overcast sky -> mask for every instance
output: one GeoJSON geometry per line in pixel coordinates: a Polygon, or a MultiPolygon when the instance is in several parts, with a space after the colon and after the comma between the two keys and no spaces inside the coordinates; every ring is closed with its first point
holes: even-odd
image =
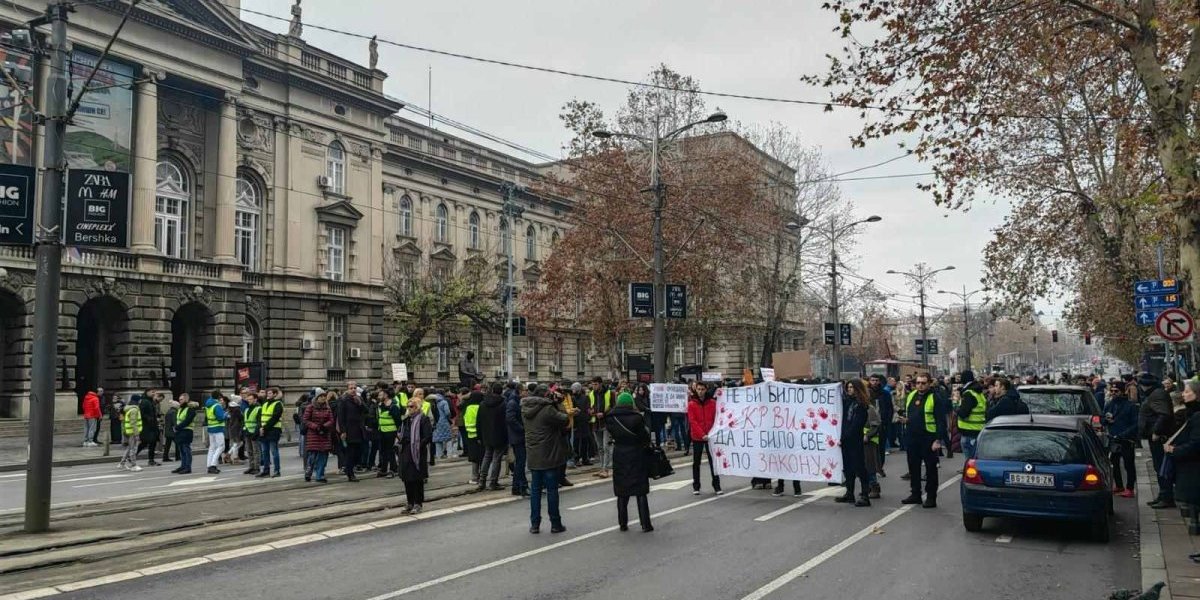
{"type": "MultiPolygon", "coordinates": [[[[378,0],[303,0],[304,22],[446,51],[638,81],[660,62],[697,79],[705,90],[797,99],[826,100],[827,92],[801,83],[799,77],[824,71],[826,53],[841,47],[830,12],[821,11],[817,0],[757,0],[750,2],[711,0],[504,1],[401,2],[378,0]]],[[[432,72],[432,109],[438,113],[556,157],[568,136],[557,117],[563,102],[575,97],[597,101],[610,117],[624,100],[627,87],[439,56],[380,43],[380,68],[388,73],[386,92],[421,107],[427,105],[429,68],[432,72]]],[[[914,185],[926,177],[842,182],[842,192],[854,201],[861,216],[879,214],[883,222],[866,226],[854,268],[889,291],[909,293],[901,277],[884,274],[889,269],[908,270],[921,260],[935,267],[955,265],[957,270],[940,274],[933,289],[971,290],[981,287],[983,247],[1009,210],[1008,202],[979,199],[970,212],[941,210],[914,185]]],[[[863,149],[851,149],[848,139],[861,128],[855,111],[823,112],[820,107],[711,98],[706,99],[710,109],[718,107],[743,124],[781,122],[824,151],[832,172],[842,172],[900,156],[896,141],[879,141],[863,149]]],[[[366,40],[305,28],[305,41],[366,65],[368,52],[366,40]]],[[[899,175],[929,171],[910,157],[848,177],[899,175]]],[[[242,0],[242,7],[287,18],[293,0],[242,0]]],[[[242,18],[273,31],[287,31],[285,23],[245,12],[242,18]]],[[[953,298],[935,295],[931,302],[945,307],[953,298]]],[[[912,308],[900,299],[888,303],[896,309],[912,308]]]]}

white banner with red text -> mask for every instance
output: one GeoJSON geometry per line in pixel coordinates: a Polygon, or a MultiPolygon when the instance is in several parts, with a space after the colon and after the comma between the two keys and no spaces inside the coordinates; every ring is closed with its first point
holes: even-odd
{"type": "Polygon", "coordinates": [[[840,384],[803,385],[774,382],[764,382],[750,386],[718,389],[716,393],[716,421],[708,436],[716,474],[745,477],[841,483],[843,479],[840,440],[841,423],[843,419],[840,384]]]}

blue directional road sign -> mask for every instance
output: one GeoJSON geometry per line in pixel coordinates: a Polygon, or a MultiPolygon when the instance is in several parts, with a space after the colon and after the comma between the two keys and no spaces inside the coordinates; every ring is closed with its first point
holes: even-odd
{"type": "Polygon", "coordinates": [[[1166,294],[1140,295],[1135,297],[1135,307],[1140,310],[1154,309],[1173,308],[1181,306],[1178,293],[1164,293],[1166,294]]]}
{"type": "Polygon", "coordinates": [[[1156,294],[1175,293],[1179,291],[1178,281],[1174,278],[1167,278],[1160,280],[1148,280],[1136,281],[1134,285],[1134,294],[1139,295],[1156,294]]]}
{"type": "Polygon", "coordinates": [[[1135,314],[1135,318],[1137,326],[1149,327],[1153,326],[1155,322],[1162,310],[1138,310],[1135,314]]]}

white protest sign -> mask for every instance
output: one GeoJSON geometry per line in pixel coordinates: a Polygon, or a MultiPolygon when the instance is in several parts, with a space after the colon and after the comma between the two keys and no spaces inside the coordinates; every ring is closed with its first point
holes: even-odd
{"type": "Polygon", "coordinates": [[[661,384],[653,383],[649,385],[650,397],[650,407],[652,412],[686,413],[688,398],[688,387],[684,384],[661,384]]]}
{"type": "Polygon", "coordinates": [[[719,382],[723,381],[722,373],[718,372],[702,372],[701,377],[701,381],[706,382],[719,382]]]}
{"type": "Polygon", "coordinates": [[[761,367],[760,369],[762,380],[768,382],[775,381],[775,372],[774,368],[761,367]]]}
{"type": "Polygon", "coordinates": [[[392,377],[392,381],[407,381],[408,379],[407,367],[405,363],[391,363],[392,377]]]}
{"type": "Polygon", "coordinates": [[[840,435],[843,416],[840,384],[800,385],[775,382],[765,382],[751,386],[717,389],[715,424],[708,434],[717,475],[830,482],[843,482],[843,467],[840,435]]]}

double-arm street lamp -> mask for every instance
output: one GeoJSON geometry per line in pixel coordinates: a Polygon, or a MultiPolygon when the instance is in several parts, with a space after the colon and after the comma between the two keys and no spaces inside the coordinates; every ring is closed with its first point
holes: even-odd
{"type": "Polygon", "coordinates": [[[667,359],[665,319],[666,303],[665,292],[666,280],[665,275],[662,220],[662,215],[665,203],[665,189],[662,183],[659,163],[661,150],[665,144],[671,142],[690,129],[700,124],[724,122],[729,117],[723,112],[719,110],[705,119],[684,125],[664,135],[659,134],[659,123],[657,114],[654,123],[654,134],[652,138],[635,134],[600,130],[591,132],[593,136],[601,139],[618,138],[637,141],[650,152],[651,164],[651,184],[649,190],[654,196],[652,233],[654,250],[653,261],[655,308],[653,326],[653,348],[654,382],[667,382],[666,367],[667,359]]]}
{"type": "MultiPolygon", "coordinates": [[[[833,379],[839,378],[842,370],[841,355],[841,330],[839,321],[837,240],[860,224],[879,222],[883,218],[877,215],[872,216],[843,225],[839,227],[835,219],[830,218],[828,231],[815,227],[811,227],[811,231],[820,234],[828,240],[830,245],[830,262],[831,268],[829,274],[831,279],[830,300],[830,306],[831,320],[835,329],[832,349],[833,379]]],[[[801,217],[796,221],[787,223],[786,227],[790,230],[796,232],[798,239],[801,232],[809,223],[808,219],[801,217]]],[[[800,256],[798,249],[797,260],[800,256]]]]}
{"type": "Polygon", "coordinates": [[[953,265],[947,266],[939,269],[929,270],[925,263],[918,263],[914,272],[888,270],[887,274],[904,275],[917,284],[920,309],[920,322],[922,346],[921,359],[923,368],[928,371],[928,333],[925,312],[925,287],[932,277],[938,273],[956,269],[953,265]]]}
{"type": "Polygon", "coordinates": [[[989,290],[986,287],[968,292],[964,284],[962,293],[954,291],[938,290],[938,294],[950,295],[958,298],[963,303],[964,333],[964,341],[966,356],[966,368],[971,370],[972,366],[971,361],[972,357],[970,345],[969,312],[970,309],[969,304],[970,298],[975,295],[989,290]]]}

